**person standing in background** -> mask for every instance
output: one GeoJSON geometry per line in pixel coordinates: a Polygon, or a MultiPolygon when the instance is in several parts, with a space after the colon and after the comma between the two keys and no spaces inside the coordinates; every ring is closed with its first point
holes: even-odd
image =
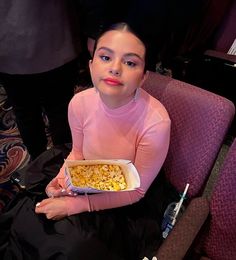
{"type": "MultiPolygon", "coordinates": [[[[69,101],[74,93],[74,88],[79,77],[78,71],[84,60],[80,62],[80,55],[88,50],[83,50],[86,46],[86,41],[85,37],[90,37],[94,38],[100,28],[103,9],[103,0],[89,1],[67,1],[63,0],[35,1],[28,0],[21,2],[14,0],[6,0],[0,2],[0,82],[4,87],[10,102],[13,107],[18,128],[24,144],[25,144],[32,159],[34,159],[40,154],[47,149],[47,137],[45,131],[45,125],[42,113],[45,113],[49,122],[49,129],[51,136],[53,145],[58,145],[72,141],[67,117],[67,110],[69,101]]],[[[92,40],[90,38],[89,42],[91,47],[92,40]]]]}

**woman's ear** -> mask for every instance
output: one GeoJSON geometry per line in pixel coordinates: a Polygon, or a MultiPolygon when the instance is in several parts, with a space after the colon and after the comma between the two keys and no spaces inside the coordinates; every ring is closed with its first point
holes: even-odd
{"type": "Polygon", "coordinates": [[[146,71],[143,76],[143,79],[141,80],[140,87],[142,87],[147,78],[149,74],[149,71],[146,71]]]}
{"type": "Polygon", "coordinates": [[[88,63],[90,71],[91,74],[91,69],[92,61],[91,58],[88,63]]]}

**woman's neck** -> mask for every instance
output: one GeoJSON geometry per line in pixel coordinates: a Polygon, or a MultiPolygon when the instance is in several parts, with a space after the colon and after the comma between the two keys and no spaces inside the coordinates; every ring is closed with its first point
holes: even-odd
{"type": "Polygon", "coordinates": [[[138,95],[138,88],[135,92],[135,94],[129,95],[131,96],[124,98],[126,99],[122,98],[124,97],[120,98],[116,96],[112,97],[112,96],[103,95],[102,93],[98,93],[100,94],[100,97],[104,104],[110,109],[116,109],[123,106],[127,104],[131,101],[135,101],[138,95]]]}

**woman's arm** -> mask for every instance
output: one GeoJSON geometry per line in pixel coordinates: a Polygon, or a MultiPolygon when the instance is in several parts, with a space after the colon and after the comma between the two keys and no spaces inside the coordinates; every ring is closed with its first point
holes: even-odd
{"type": "Polygon", "coordinates": [[[86,195],[79,195],[73,198],[69,197],[65,198],[67,202],[67,211],[69,215],[76,214],[84,211],[85,209],[91,211],[96,211],[104,209],[114,208],[132,204],[140,200],[145,194],[151,184],[158,174],[163,164],[166,157],[169,145],[170,133],[170,122],[168,119],[167,121],[163,121],[148,131],[140,140],[138,145],[134,164],[135,164],[140,176],[141,186],[137,189],[133,191],[111,192],[107,192],[85,196],[86,195]],[[86,202],[89,203],[87,208],[84,206],[86,202]]]}

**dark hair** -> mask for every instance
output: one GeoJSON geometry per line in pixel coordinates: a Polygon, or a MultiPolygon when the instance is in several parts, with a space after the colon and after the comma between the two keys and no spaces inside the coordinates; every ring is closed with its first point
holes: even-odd
{"type": "Polygon", "coordinates": [[[115,30],[116,31],[122,31],[129,32],[136,36],[143,44],[145,48],[145,62],[144,73],[147,69],[146,65],[148,64],[147,59],[148,55],[147,54],[147,50],[148,52],[147,46],[145,42],[139,34],[130,27],[127,23],[123,22],[119,22],[111,25],[104,29],[97,37],[95,41],[95,43],[92,56],[94,56],[95,51],[97,47],[97,44],[99,40],[106,32],[115,30]]]}

